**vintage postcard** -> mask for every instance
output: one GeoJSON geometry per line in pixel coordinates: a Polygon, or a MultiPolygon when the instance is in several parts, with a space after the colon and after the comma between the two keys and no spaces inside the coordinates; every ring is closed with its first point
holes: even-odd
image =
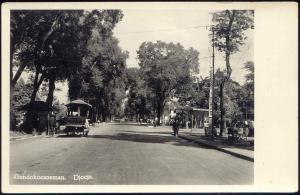
{"type": "Polygon", "coordinates": [[[3,192],[243,192],[272,191],[281,192],[298,191],[297,148],[298,140],[297,121],[297,84],[298,12],[296,3],[279,3],[154,2],[52,3],[2,3],[2,55],[1,70],[2,88],[2,180],[3,192]]]}

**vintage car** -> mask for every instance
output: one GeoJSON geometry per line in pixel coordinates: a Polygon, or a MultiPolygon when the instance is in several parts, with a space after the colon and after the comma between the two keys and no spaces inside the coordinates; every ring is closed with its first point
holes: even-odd
{"type": "Polygon", "coordinates": [[[67,116],[60,119],[59,122],[59,126],[64,128],[60,128],[60,132],[64,133],[68,135],[74,135],[79,134],[83,136],[87,136],[89,132],[89,118],[92,107],[91,105],[83,101],[78,99],[73,101],[68,104],[66,104],[68,110],[67,112],[67,116]]]}

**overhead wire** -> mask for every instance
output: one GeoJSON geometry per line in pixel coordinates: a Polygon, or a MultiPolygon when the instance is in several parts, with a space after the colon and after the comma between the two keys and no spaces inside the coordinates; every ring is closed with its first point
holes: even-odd
{"type": "Polygon", "coordinates": [[[213,25],[198,25],[196,26],[192,26],[179,28],[167,29],[157,29],[153,30],[139,31],[128,32],[120,33],[114,33],[117,35],[135,34],[146,33],[156,32],[167,31],[173,31],[184,30],[191,29],[204,28],[208,29],[207,28],[213,25]]]}
{"type": "Polygon", "coordinates": [[[198,25],[194,26],[191,26],[178,28],[166,29],[158,29],[150,30],[140,31],[124,32],[119,32],[121,33],[115,32],[115,35],[125,35],[134,34],[149,33],[156,32],[169,31],[173,31],[186,30],[190,29],[205,28],[206,30],[210,27],[215,26],[213,25],[198,25]]]}
{"type": "MultiPolygon", "coordinates": [[[[126,35],[133,34],[150,33],[155,32],[170,31],[174,31],[185,30],[192,29],[205,28],[206,30],[210,27],[215,25],[197,25],[195,26],[191,26],[179,28],[167,29],[157,29],[153,30],[139,31],[128,32],[120,33],[115,33],[115,35],[126,35]]],[[[207,56],[199,58],[199,62],[201,60],[204,60],[211,59],[212,55],[211,53],[212,53],[210,46],[209,48],[209,52],[210,56],[207,56]]],[[[250,49],[250,45],[252,42],[250,40],[250,44],[249,43],[248,48],[245,50],[243,52],[237,64],[239,64],[241,60],[244,56],[247,50],[248,51],[250,49]]],[[[236,64],[233,66],[234,67],[236,64]]]]}

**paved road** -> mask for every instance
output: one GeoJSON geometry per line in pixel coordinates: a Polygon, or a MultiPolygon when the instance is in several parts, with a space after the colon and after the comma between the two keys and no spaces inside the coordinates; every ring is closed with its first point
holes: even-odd
{"type": "Polygon", "coordinates": [[[208,149],[181,139],[173,137],[167,129],[141,126],[133,124],[103,124],[97,127],[92,127],[88,137],[67,137],[62,135],[57,137],[49,138],[39,138],[21,141],[15,141],[10,144],[11,153],[10,160],[10,184],[100,184],[137,184],[141,185],[152,184],[156,185],[163,184],[188,184],[192,185],[203,184],[253,184],[254,164],[248,161],[240,159],[213,149],[208,149]],[[80,177],[73,175],[80,175],[81,180],[76,180],[80,177]],[[23,178],[23,175],[29,177],[23,178]]]}

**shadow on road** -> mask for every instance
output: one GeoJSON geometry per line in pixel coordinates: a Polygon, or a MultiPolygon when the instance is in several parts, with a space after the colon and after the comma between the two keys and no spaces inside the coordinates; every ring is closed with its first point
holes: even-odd
{"type": "MultiPolygon", "coordinates": [[[[139,134],[156,134],[160,135],[159,134],[166,135],[170,135],[173,133],[170,131],[166,131],[162,132],[162,131],[157,132],[153,131],[151,132],[148,131],[144,132],[139,132],[139,134]]],[[[136,133],[136,131],[123,131],[121,132],[128,133],[136,133]]]]}
{"type": "Polygon", "coordinates": [[[84,136],[80,135],[69,135],[64,134],[56,136],[56,138],[80,138],[84,136]]]}
{"type": "Polygon", "coordinates": [[[147,126],[151,124],[141,123],[143,124],[137,123],[129,123],[123,122],[125,123],[109,123],[109,125],[122,125],[123,127],[123,125],[138,126],[147,126]]]}
{"type": "MultiPolygon", "coordinates": [[[[88,135],[88,138],[93,138],[108,139],[112,140],[129,141],[133,142],[152,143],[157,143],[162,144],[167,143],[172,145],[181,146],[187,146],[201,148],[209,149],[208,147],[202,146],[199,145],[192,142],[188,141],[178,138],[171,136],[157,135],[153,135],[134,133],[117,133],[119,134],[111,135],[88,135]]],[[[161,132],[156,132],[154,133],[158,134],[161,132]]]]}

